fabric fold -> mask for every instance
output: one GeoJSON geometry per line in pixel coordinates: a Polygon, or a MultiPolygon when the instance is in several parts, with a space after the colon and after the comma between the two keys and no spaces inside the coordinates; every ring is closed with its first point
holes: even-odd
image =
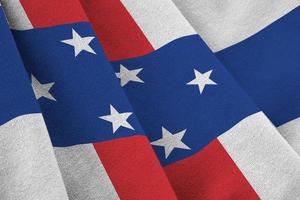
{"type": "Polygon", "coordinates": [[[39,107],[36,101],[22,62],[10,31],[6,22],[6,19],[0,5],[0,33],[1,37],[0,42],[0,66],[1,70],[0,77],[0,103],[1,107],[0,122],[0,199],[11,199],[18,200],[31,199],[54,200],[67,200],[68,198],[59,168],[54,153],[53,149],[44,120],[39,107]]]}

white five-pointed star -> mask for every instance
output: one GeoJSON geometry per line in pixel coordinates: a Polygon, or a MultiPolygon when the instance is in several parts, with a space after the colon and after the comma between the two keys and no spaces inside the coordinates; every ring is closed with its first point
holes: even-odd
{"type": "Polygon", "coordinates": [[[156,146],[160,146],[164,147],[165,153],[165,158],[167,159],[168,157],[174,149],[175,148],[186,149],[190,150],[190,147],[189,147],[181,141],[186,131],[186,129],[174,134],[170,133],[168,130],[163,127],[162,128],[162,138],[155,141],[151,142],[151,144],[156,146]]]}
{"type": "Polygon", "coordinates": [[[119,78],[120,78],[121,85],[122,87],[126,85],[129,81],[140,82],[140,83],[144,83],[144,81],[140,79],[137,75],[141,72],[142,69],[143,71],[143,68],[136,69],[132,70],[129,70],[121,64],[120,67],[120,72],[115,75],[119,78]]]}
{"type": "Polygon", "coordinates": [[[73,28],[72,30],[72,39],[63,40],[60,42],[62,42],[69,45],[73,46],[74,48],[75,57],[83,50],[91,53],[96,54],[95,51],[91,48],[89,44],[95,37],[90,36],[86,37],[81,37],[73,28]]]}
{"type": "Polygon", "coordinates": [[[48,83],[44,84],[42,84],[32,75],[31,74],[32,86],[36,99],[38,99],[42,97],[44,97],[51,100],[56,101],[56,99],[51,95],[49,91],[55,83],[55,82],[48,83]]]}
{"type": "Polygon", "coordinates": [[[195,79],[194,79],[186,84],[189,85],[197,85],[199,88],[200,94],[202,93],[206,85],[216,85],[218,84],[209,78],[213,70],[208,71],[204,73],[203,74],[198,71],[195,69],[194,68],[195,79]]]}
{"type": "Polygon", "coordinates": [[[100,118],[107,121],[112,123],[113,133],[115,133],[121,126],[127,128],[134,130],[134,129],[127,121],[128,117],[133,114],[132,113],[132,112],[119,113],[111,104],[110,106],[110,115],[101,116],[98,118],[100,118]]]}

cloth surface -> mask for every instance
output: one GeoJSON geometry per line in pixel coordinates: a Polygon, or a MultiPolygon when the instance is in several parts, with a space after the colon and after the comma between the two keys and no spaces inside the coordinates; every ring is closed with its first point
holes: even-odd
{"type": "Polygon", "coordinates": [[[1,0],[0,25],[0,159],[0,199],[30,199],[91,200],[95,199],[122,200],[173,200],[258,199],[291,200],[298,199],[300,195],[299,119],[298,110],[298,53],[299,17],[298,0],[286,2],[281,0],[263,1],[196,1],[146,0],[142,1],[120,0],[64,0],[1,0]]]}

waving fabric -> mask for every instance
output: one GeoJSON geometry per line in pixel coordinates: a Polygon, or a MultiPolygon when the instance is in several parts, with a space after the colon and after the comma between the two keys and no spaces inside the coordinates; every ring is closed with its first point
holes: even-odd
{"type": "Polygon", "coordinates": [[[298,129],[297,66],[297,35],[298,1],[292,1],[278,8],[279,0],[274,0],[269,8],[275,12],[266,12],[260,8],[266,6],[262,1],[239,3],[235,2],[150,0],[137,1],[127,0],[63,0],[1,0],[3,11],[0,15],[0,68],[0,95],[0,139],[1,171],[0,199],[17,199],[124,200],[200,200],[270,199],[287,200],[300,199],[300,166],[298,129]],[[252,13],[259,13],[251,18],[252,13]],[[279,66],[287,66],[284,70],[279,66]]]}

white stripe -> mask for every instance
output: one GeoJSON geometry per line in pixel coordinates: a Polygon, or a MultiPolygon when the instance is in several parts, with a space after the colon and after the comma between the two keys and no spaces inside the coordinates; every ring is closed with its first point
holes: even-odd
{"type": "Polygon", "coordinates": [[[214,52],[218,51],[237,43],[253,35],[289,12],[300,4],[300,0],[239,0],[235,1],[205,0],[173,0],[183,14],[208,45],[214,52]]]}
{"type": "Polygon", "coordinates": [[[1,0],[2,5],[4,9],[6,16],[8,20],[9,25],[11,29],[20,30],[25,30],[32,29],[33,27],[30,21],[19,0],[1,0]]]}
{"type": "Polygon", "coordinates": [[[68,199],[66,191],[55,157],[53,150],[43,118],[41,114],[28,114],[13,119],[3,125],[0,126],[0,199],[22,200],[29,199],[52,200],[66,200],[68,199]]]}
{"type": "Polygon", "coordinates": [[[118,200],[119,198],[108,176],[104,167],[99,159],[97,154],[92,144],[84,144],[68,147],[55,147],[55,152],[58,163],[62,173],[69,197],[72,200],[87,200],[85,199],[94,200],[118,200]]]}
{"type": "Polygon", "coordinates": [[[226,150],[259,196],[262,200],[276,200],[299,199],[300,195],[300,159],[297,154],[280,135],[277,130],[261,111],[244,119],[232,128],[220,136],[218,138],[226,150]]]}
{"type": "Polygon", "coordinates": [[[277,127],[282,136],[283,136],[294,149],[300,156],[300,118],[297,118],[278,127],[277,127]]]}
{"type": "Polygon", "coordinates": [[[140,1],[126,0],[122,0],[122,2],[142,31],[153,47],[157,49],[172,41],[176,39],[184,36],[196,34],[195,30],[193,29],[173,3],[171,0],[146,0],[140,1]]]}

